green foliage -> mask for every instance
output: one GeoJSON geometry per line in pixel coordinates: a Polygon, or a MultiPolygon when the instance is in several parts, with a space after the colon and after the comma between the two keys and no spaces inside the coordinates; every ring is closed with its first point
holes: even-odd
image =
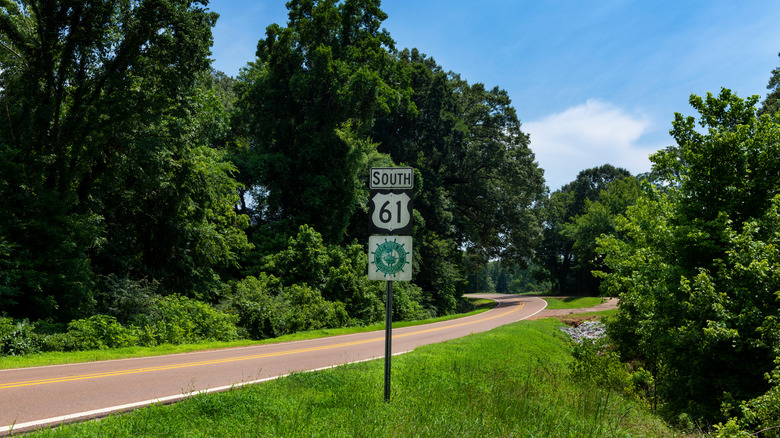
{"type": "Polygon", "coordinates": [[[305,285],[295,284],[282,290],[280,297],[285,304],[284,311],[281,316],[281,333],[291,333],[299,331],[306,331],[324,328],[334,328],[343,326],[347,323],[349,316],[343,303],[327,301],[318,291],[305,285]]]}
{"type": "Polygon", "coordinates": [[[113,348],[117,348],[136,345],[138,338],[133,330],[123,327],[114,317],[105,315],[94,315],[88,318],[73,321],[68,324],[68,330],[67,335],[70,339],[72,345],[72,349],[79,350],[89,350],[113,348]]]}
{"type": "Polygon", "coordinates": [[[541,281],[537,280],[534,275],[540,268],[531,261],[527,268],[522,268],[518,265],[499,261],[492,261],[478,270],[473,271],[467,277],[468,284],[467,289],[467,293],[509,293],[513,294],[532,293],[543,294],[549,292],[550,288],[549,282],[541,281]]]}
{"type": "Polygon", "coordinates": [[[617,234],[598,240],[610,273],[603,273],[605,290],[611,295],[621,295],[620,311],[608,330],[624,359],[640,358],[654,374],[669,418],[685,414],[693,420],[725,421],[720,409],[722,401],[748,401],[768,391],[763,375],[771,370],[780,347],[777,330],[780,307],[777,295],[780,283],[780,181],[775,177],[780,171],[780,124],[776,116],[756,116],[755,97],[743,101],[725,88],[717,98],[709,93],[705,100],[692,95],[691,104],[699,111],[705,132],[696,129],[694,119],[677,115],[672,130],[679,146],[651,156],[656,168],[670,184],[663,191],[650,187],[617,223],[617,234]]]}
{"type": "Polygon", "coordinates": [[[237,325],[247,336],[253,339],[264,339],[284,335],[280,317],[282,310],[283,302],[274,296],[279,287],[277,278],[262,273],[258,278],[249,276],[233,284],[232,292],[227,300],[223,301],[222,305],[228,312],[233,312],[238,316],[237,325]]]}
{"type": "Polygon", "coordinates": [[[632,176],[610,181],[594,200],[586,199],[583,212],[564,224],[561,233],[565,237],[572,241],[573,266],[587,275],[597,269],[604,269],[603,265],[597,252],[597,239],[602,236],[614,234],[617,218],[625,213],[628,207],[632,206],[641,194],[641,188],[640,181],[632,176]]]}
{"type": "Polygon", "coordinates": [[[413,49],[395,53],[395,64],[389,72],[393,82],[403,84],[404,96],[389,114],[377,118],[372,137],[380,143],[380,152],[388,153],[396,163],[405,163],[419,170],[423,185],[415,194],[415,206],[424,218],[427,231],[453,242],[455,247],[468,247],[469,251],[486,263],[489,259],[501,257],[516,262],[531,255],[530,247],[537,239],[540,229],[534,206],[541,198],[544,188],[542,173],[534,161],[527,134],[521,132],[519,119],[506,92],[497,87],[487,88],[482,84],[469,84],[455,73],[447,73],[434,60],[413,49]]]}
{"type": "MultiPolygon", "coordinates": [[[[281,235],[291,235],[303,223],[320,231],[326,244],[337,244],[348,238],[366,239],[368,192],[365,178],[371,165],[408,165],[415,168],[415,283],[427,292],[424,306],[440,314],[452,312],[465,286],[462,248],[483,262],[499,257],[521,264],[530,257],[541,228],[536,210],[544,190],[544,182],[506,91],[468,83],[453,73],[448,73],[416,50],[393,52],[392,41],[380,24],[386,17],[375,0],[290,2],[288,26],[270,25],[258,46],[258,59],[243,70],[235,89],[239,98],[234,128],[248,139],[233,156],[242,174],[238,177],[255,197],[252,208],[242,203],[242,211],[252,212],[256,227],[250,231],[262,257],[278,250],[272,243],[281,235]]],[[[343,301],[351,315],[365,321],[373,319],[375,298],[361,286],[350,285],[351,291],[337,290],[347,283],[341,282],[322,288],[325,299],[343,301]]],[[[348,262],[331,274],[312,270],[310,277],[349,278],[348,262]]],[[[278,271],[271,271],[287,285],[297,282],[285,279],[278,271]]],[[[319,280],[306,279],[304,283],[317,288],[319,280]]],[[[263,267],[249,271],[256,275],[263,267]]]]}
{"type": "Polygon", "coordinates": [[[572,354],[574,361],[571,367],[572,376],[577,380],[585,382],[592,382],[601,387],[630,396],[636,396],[636,391],[631,374],[625,364],[621,362],[618,354],[607,349],[605,338],[595,341],[586,339],[582,342],[575,344],[572,354]]]}
{"type": "Polygon", "coordinates": [[[390,61],[386,51],[393,44],[387,32],[379,28],[386,17],[376,0],[322,1],[318,2],[294,0],[288,3],[289,15],[288,28],[273,24],[266,29],[266,37],[258,42],[258,58],[240,76],[240,105],[243,111],[238,119],[251,140],[252,146],[245,151],[242,159],[253,183],[263,187],[256,202],[264,207],[257,221],[272,221],[283,227],[285,233],[293,232],[300,225],[309,224],[321,232],[328,243],[340,243],[357,207],[357,198],[364,183],[363,164],[372,147],[370,142],[348,141],[342,131],[346,129],[362,141],[376,113],[386,111],[389,103],[396,99],[396,93],[380,75],[390,61]]]}
{"type": "Polygon", "coordinates": [[[765,99],[760,110],[758,112],[759,115],[764,114],[772,114],[780,111],[780,67],[779,67],[772,70],[770,78],[768,82],[767,89],[770,90],[765,99]]]}
{"type": "Polygon", "coordinates": [[[461,265],[462,254],[457,249],[453,241],[442,238],[437,234],[426,230],[417,234],[422,234],[422,238],[415,238],[415,251],[417,255],[413,262],[419,269],[416,273],[416,283],[427,292],[423,304],[438,314],[447,314],[455,311],[457,303],[457,297],[462,294],[463,283],[461,265]]]}
{"type": "Polygon", "coordinates": [[[536,274],[542,279],[551,281],[555,290],[564,294],[574,294],[597,295],[599,291],[599,283],[590,273],[598,264],[595,260],[595,237],[611,231],[615,215],[620,214],[632,197],[636,195],[636,182],[627,170],[607,164],[599,167],[583,170],[578,174],[577,179],[554,192],[545,200],[543,211],[544,223],[543,238],[536,252],[536,263],[547,271],[536,274]],[[618,184],[614,183],[621,180],[625,182],[618,184]],[[606,197],[601,202],[601,195],[606,197]]]}
{"type": "Polygon", "coordinates": [[[178,295],[172,295],[163,297],[155,297],[152,301],[152,306],[148,315],[139,315],[134,324],[141,329],[140,337],[141,343],[145,345],[194,343],[205,340],[230,341],[238,338],[236,325],[237,317],[217,310],[206,303],[178,295]]]}
{"type": "Polygon", "coordinates": [[[113,274],[101,279],[102,290],[97,297],[98,304],[97,311],[101,314],[113,316],[122,324],[131,324],[141,315],[150,314],[154,299],[161,291],[158,282],[143,280],[135,280],[128,278],[119,278],[113,274]]]}
{"type": "Polygon", "coordinates": [[[17,356],[31,354],[40,351],[40,338],[34,331],[34,325],[27,320],[15,322],[10,318],[4,317],[0,319],[0,356],[6,355],[13,356],[17,356]]]}
{"type": "Polygon", "coordinates": [[[737,414],[737,416],[729,418],[728,422],[716,425],[717,437],[745,437],[758,436],[771,438],[780,436],[780,388],[780,357],[776,361],[777,366],[771,373],[767,373],[766,378],[771,385],[770,389],[765,393],[753,399],[741,402],[737,408],[724,402],[723,410],[728,414],[737,414]]]}
{"type": "Polygon", "coordinates": [[[410,282],[394,282],[393,287],[393,321],[409,321],[424,320],[432,317],[433,313],[430,309],[426,309],[422,304],[424,301],[424,292],[420,287],[410,282]]]}
{"type": "Polygon", "coordinates": [[[336,303],[342,303],[351,318],[357,322],[365,324],[378,321],[383,317],[382,293],[379,283],[369,281],[366,276],[368,259],[362,246],[356,243],[344,246],[326,245],[321,235],[310,226],[302,225],[296,236],[289,238],[287,248],[277,253],[269,255],[263,259],[262,270],[278,278],[283,286],[304,285],[318,291],[324,299],[336,303]]]}
{"type": "Polygon", "coordinates": [[[18,0],[3,2],[0,20],[2,97],[6,123],[0,124],[0,303],[9,315],[70,321],[95,313],[106,276],[162,282],[168,291],[198,295],[209,300],[223,270],[232,269],[240,252],[249,248],[242,230],[249,220],[234,213],[238,188],[224,154],[210,147],[226,144],[228,109],[213,91],[208,75],[211,29],[218,15],[206,11],[201,1],[56,1],[18,0]]]}

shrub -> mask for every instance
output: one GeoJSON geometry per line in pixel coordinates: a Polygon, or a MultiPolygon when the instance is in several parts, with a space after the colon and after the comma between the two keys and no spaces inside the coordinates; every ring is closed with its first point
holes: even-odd
{"type": "MultiPolygon", "coordinates": [[[[725,424],[716,425],[717,437],[742,437],[759,436],[768,438],[775,437],[780,437],[780,356],[776,360],[777,367],[771,372],[767,374],[766,378],[772,386],[766,393],[740,404],[737,411],[739,416],[730,418],[725,424]]],[[[729,411],[730,406],[724,405],[724,411],[729,411]]]]}
{"type": "Polygon", "coordinates": [[[20,321],[15,323],[11,318],[0,318],[0,355],[11,356],[18,356],[35,353],[39,352],[41,347],[40,336],[34,332],[34,325],[27,320],[20,321]]]}
{"type": "Polygon", "coordinates": [[[253,339],[263,339],[275,337],[280,335],[281,315],[281,309],[284,300],[277,299],[273,293],[279,289],[278,281],[275,277],[261,273],[260,278],[251,276],[233,283],[230,297],[221,304],[228,311],[238,316],[237,324],[239,328],[245,332],[247,336],[253,339]]]}
{"type": "Polygon", "coordinates": [[[603,388],[616,391],[626,395],[634,395],[635,393],[630,373],[626,365],[621,362],[618,354],[611,351],[606,351],[606,340],[602,338],[595,341],[586,339],[579,343],[575,344],[572,354],[575,360],[572,364],[572,376],[576,379],[582,381],[591,381],[603,388]]]}
{"type": "Polygon", "coordinates": [[[393,321],[411,321],[431,318],[433,315],[431,311],[426,309],[421,305],[423,292],[419,286],[409,282],[395,282],[393,286],[393,321]]]}
{"type": "Polygon", "coordinates": [[[110,275],[101,279],[102,291],[97,295],[98,301],[97,307],[98,313],[113,316],[122,324],[132,324],[141,315],[148,315],[151,311],[155,297],[159,296],[158,291],[159,285],[156,281],[134,280],[127,278],[119,278],[114,275],[110,275]]]}
{"type": "Polygon", "coordinates": [[[43,352],[56,352],[75,351],[80,349],[73,337],[70,333],[64,332],[57,333],[53,333],[41,335],[40,339],[41,341],[41,346],[40,350],[43,352]]]}
{"type": "Polygon", "coordinates": [[[342,327],[348,322],[349,316],[342,302],[331,302],[324,299],[319,292],[305,285],[296,284],[284,289],[280,297],[284,300],[286,305],[282,315],[282,329],[284,333],[289,333],[326,328],[342,327]]]}
{"type": "Polygon", "coordinates": [[[192,343],[205,340],[226,341],[234,340],[238,338],[236,323],[239,317],[219,311],[205,303],[178,295],[172,295],[164,297],[153,297],[150,315],[141,315],[135,322],[140,338],[144,340],[144,345],[150,345],[168,343],[173,344],[192,343]]]}
{"type": "Polygon", "coordinates": [[[55,340],[59,339],[63,344],[63,348],[70,348],[70,342],[73,348],[79,350],[89,350],[98,349],[117,348],[136,345],[138,338],[134,331],[123,326],[119,323],[115,317],[106,315],[94,315],[85,319],[75,320],[68,324],[68,337],[56,336],[55,340]]]}

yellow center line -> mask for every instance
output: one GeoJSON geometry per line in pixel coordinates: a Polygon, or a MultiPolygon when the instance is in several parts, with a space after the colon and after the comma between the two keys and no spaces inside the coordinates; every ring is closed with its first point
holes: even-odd
{"type": "MultiPolygon", "coordinates": [[[[53,378],[5,383],[0,385],[0,389],[5,389],[48,384],[127,375],[192,367],[227,363],[295,354],[318,351],[370,343],[385,340],[384,336],[368,339],[327,345],[282,351],[212,360],[134,369],[122,370],[53,378]]],[[[487,318],[450,325],[416,331],[404,334],[393,335],[393,338],[399,338],[464,326],[486,321],[505,316],[518,310],[524,306],[523,302],[506,312],[494,315],[487,318]]]]}

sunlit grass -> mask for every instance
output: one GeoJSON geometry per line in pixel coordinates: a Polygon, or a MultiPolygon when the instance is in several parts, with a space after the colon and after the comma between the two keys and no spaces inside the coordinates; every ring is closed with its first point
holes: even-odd
{"type": "Polygon", "coordinates": [[[548,304],[547,309],[568,309],[592,307],[603,303],[605,300],[599,297],[568,297],[564,298],[542,297],[548,304]]]}
{"type": "Polygon", "coordinates": [[[444,343],[421,347],[393,359],[392,400],[388,403],[383,400],[383,364],[381,360],[343,366],[319,372],[299,373],[268,383],[234,389],[220,394],[198,395],[172,406],[154,406],[92,422],[41,431],[30,436],[61,437],[113,436],[118,437],[188,437],[192,436],[261,437],[323,436],[328,437],[451,437],[482,437],[505,436],[532,437],[611,437],[644,436],[665,437],[676,435],[640,404],[599,387],[572,380],[569,369],[571,363],[570,344],[553,318],[535,321],[524,321],[444,343]]]}

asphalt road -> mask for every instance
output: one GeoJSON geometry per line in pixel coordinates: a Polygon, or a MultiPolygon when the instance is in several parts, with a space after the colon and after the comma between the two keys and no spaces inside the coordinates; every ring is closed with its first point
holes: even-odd
{"type": "MultiPolygon", "coordinates": [[[[113,412],[128,410],[158,402],[169,403],[200,392],[215,392],[246,384],[253,384],[287,375],[292,372],[323,369],[334,366],[384,357],[385,339],[383,330],[365,333],[293,342],[161,356],[9,370],[0,370],[0,436],[32,429],[105,416],[113,412]]],[[[426,325],[394,329],[392,335],[392,353],[397,354],[412,350],[417,346],[441,342],[489,330],[502,325],[532,317],[544,309],[546,302],[540,298],[505,295],[478,295],[496,300],[499,304],[495,309],[474,316],[426,325]]]]}

